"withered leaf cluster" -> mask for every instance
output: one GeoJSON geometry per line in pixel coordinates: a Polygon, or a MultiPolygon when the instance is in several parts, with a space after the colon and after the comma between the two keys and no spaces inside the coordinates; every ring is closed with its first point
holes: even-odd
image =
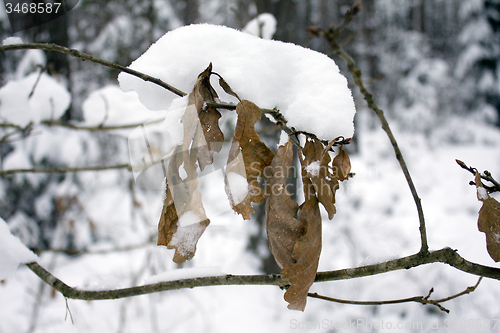
{"type": "MultiPolygon", "coordinates": [[[[293,166],[293,145],[290,141],[279,147],[275,154],[262,142],[254,126],[261,118],[261,109],[255,104],[247,100],[241,100],[219,74],[219,79],[219,83],[225,92],[236,97],[239,101],[236,107],[237,121],[225,169],[225,187],[229,202],[233,210],[247,220],[254,211],[252,204],[266,202],[266,226],[270,249],[281,270],[281,278],[290,283],[283,298],[289,303],[288,308],[294,310],[304,310],[309,289],[315,280],[322,244],[322,224],[320,204],[324,207],[330,220],[336,212],[335,203],[335,193],[339,186],[339,182],[347,179],[350,172],[350,162],[347,154],[341,147],[333,161],[329,153],[336,139],[326,146],[318,139],[308,139],[303,148],[299,147],[304,198],[304,202],[300,205],[291,198],[287,185],[293,166]],[[258,181],[263,177],[265,181],[264,189],[258,181]],[[234,186],[234,179],[238,179],[238,185],[234,186]]],[[[210,83],[212,64],[201,74],[188,98],[188,105],[182,118],[184,132],[182,144],[176,147],[170,159],[166,173],[166,194],[158,227],[158,244],[175,250],[173,261],[181,264],[194,256],[197,242],[210,222],[205,213],[199,188],[198,171],[213,163],[213,155],[221,150],[224,136],[219,126],[220,111],[208,105],[218,96],[210,83]]]]}

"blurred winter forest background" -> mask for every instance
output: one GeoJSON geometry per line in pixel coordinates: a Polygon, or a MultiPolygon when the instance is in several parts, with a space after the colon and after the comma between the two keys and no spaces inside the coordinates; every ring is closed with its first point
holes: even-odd
{"type": "MultiPolygon", "coordinates": [[[[487,253],[483,234],[477,230],[477,215],[480,205],[469,182],[473,177],[456,165],[455,158],[500,177],[500,0],[361,0],[361,11],[342,36],[345,49],[357,61],[366,84],[388,116],[419,190],[428,224],[429,244],[432,250],[450,245],[468,260],[487,265],[495,265],[487,253]]],[[[482,323],[474,331],[500,331],[493,320],[500,319],[500,283],[484,280],[475,292],[443,305],[452,311],[449,315],[429,305],[411,304],[380,306],[343,305],[310,299],[304,314],[287,310],[280,288],[265,286],[212,287],[161,293],[113,301],[67,301],[74,325],[67,315],[65,299],[42,282],[24,266],[14,276],[0,282],[0,333],[22,332],[288,332],[325,319],[342,323],[360,319],[377,323],[423,323],[423,327],[408,325],[399,332],[449,331],[472,331],[469,323],[482,323]],[[439,323],[439,329],[429,329],[429,323],[439,323]]],[[[69,285],[86,289],[113,289],[153,281],[152,276],[180,268],[172,262],[172,252],[156,246],[156,230],[161,207],[161,181],[141,184],[126,167],[99,171],[43,173],[23,172],[2,175],[0,179],[0,216],[7,221],[12,232],[40,256],[40,264],[69,285]]],[[[117,84],[118,71],[65,55],[28,50],[0,54],[1,69],[0,108],[0,164],[2,170],[129,165],[129,136],[135,128],[110,131],[105,126],[138,124],[154,117],[137,100],[121,92],[117,84]],[[43,111],[46,119],[21,118],[24,108],[43,111]]],[[[127,66],[166,32],[186,24],[207,22],[241,29],[260,13],[271,13],[277,21],[274,39],[294,43],[331,55],[326,42],[309,37],[306,26],[325,28],[340,21],[353,0],[125,0],[119,1],[81,0],[73,10],[56,20],[14,35],[26,42],[51,42],[127,66]]],[[[323,247],[319,271],[353,267],[412,254],[419,250],[418,220],[415,206],[386,136],[354,85],[352,88],[357,108],[355,136],[350,148],[354,177],[337,193],[337,214],[331,222],[324,218],[323,247]]],[[[205,186],[207,204],[217,214],[199,243],[196,257],[181,268],[217,266],[229,274],[268,274],[280,272],[269,253],[263,222],[263,209],[259,207],[252,221],[244,221],[231,212],[217,211],[220,192],[212,193],[210,184],[205,186]]],[[[426,295],[432,287],[437,298],[453,295],[476,283],[477,278],[443,265],[436,264],[360,279],[315,284],[310,291],[333,297],[356,300],[384,300],[426,295]]],[[[13,36],[3,7],[0,13],[0,38],[13,36]]],[[[276,144],[280,135],[264,122],[263,135],[266,141],[276,144]]],[[[353,329],[320,328],[324,331],[385,331],[364,326],[353,329]]],[[[159,130],[152,135],[150,144],[161,146],[164,133],[159,130]]],[[[342,61],[332,55],[349,82],[353,82],[342,61]]],[[[234,119],[228,116],[221,120],[228,127],[234,119]]]]}

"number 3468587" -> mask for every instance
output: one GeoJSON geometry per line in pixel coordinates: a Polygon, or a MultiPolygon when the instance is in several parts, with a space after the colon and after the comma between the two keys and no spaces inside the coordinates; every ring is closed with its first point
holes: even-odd
{"type": "Polygon", "coordinates": [[[26,14],[30,13],[33,14],[40,14],[47,13],[49,14],[54,13],[58,13],[59,9],[60,9],[61,3],[21,3],[13,4],[6,2],[5,5],[7,14],[15,13],[22,14],[20,13],[26,14]]]}

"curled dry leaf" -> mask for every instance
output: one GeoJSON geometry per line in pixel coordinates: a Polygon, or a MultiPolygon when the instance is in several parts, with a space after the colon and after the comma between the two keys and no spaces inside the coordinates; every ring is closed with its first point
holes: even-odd
{"type": "Polygon", "coordinates": [[[347,153],[344,151],[342,146],[340,146],[339,151],[337,155],[333,160],[332,163],[332,168],[333,174],[339,181],[347,180],[351,169],[350,159],[347,153]]]}
{"type": "Polygon", "coordinates": [[[264,168],[270,164],[274,155],[272,151],[260,140],[259,136],[254,127],[257,121],[261,120],[261,111],[259,107],[250,101],[242,100],[236,107],[238,117],[233,139],[228,158],[225,181],[226,185],[225,188],[232,208],[236,212],[242,215],[244,219],[250,219],[250,213],[255,212],[250,203],[262,203],[265,199],[265,194],[258,182],[258,177],[262,177],[264,168]],[[236,186],[230,180],[236,177],[230,173],[238,174],[239,178],[247,179],[247,188],[242,190],[240,183],[236,186]]]}
{"type": "Polygon", "coordinates": [[[480,175],[477,171],[475,178],[478,200],[483,202],[482,206],[479,212],[478,223],[478,227],[479,231],[484,232],[486,235],[487,250],[491,258],[496,262],[500,261],[500,203],[495,199],[490,197],[487,191],[482,184],[480,175]]]}
{"type": "Polygon", "coordinates": [[[304,184],[304,193],[307,197],[311,195],[316,196],[324,207],[328,214],[329,219],[332,219],[336,212],[335,203],[335,192],[339,187],[338,178],[329,171],[328,165],[331,159],[326,148],[324,148],[322,143],[316,140],[307,141],[302,151],[304,158],[302,162],[303,169],[308,175],[311,181],[310,184],[304,184]]]}
{"type": "MultiPolygon", "coordinates": [[[[224,136],[218,124],[221,115],[219,111],[211,106],[204,109],[204,105],[205,101],[211,101],[218,97],[216,92],[210,84],[210,78],[212,67],[211,62],[207,69],[199,75],[196,83],[191,93],[188,98],[188,106],[193,105],[197,112],[197,119],[194,121],[195,115],[191,114],[190,126],[195,127],[197,131],[193,135],[192,139],[193,143],[191,146],[195,148],[199,166],[202,172],[206,165],[213,164],[213,156],[214,152],[220,152],[224,140],[224,136]]],[[[183,120],[183,126],[187,125],[183,120]]]]}
{"type": "Polygon", "coordinates": [[[220,114],[217,110],[209,108],[204,110],[204,101],[218,97],[209,82],[212,66],[211,65],[200,74],[193,90],[188,97],[188,105],[181,120],[183,124],[183,143],[176,147],[170,159],[166,176],[166,195],[158,226],[158,245],[164,245],[171,249],[175,249],[174,259],[175,263],[181,263],[192,258],[195,254],[197,241],[210,222],[206,216],[198,186],[199,186],[197,167],[201,170],[213,162],[213,153],[221,150],[223,139],[223,135],[218,125],[220,114]],[[182,166],[186,174],[186,178],[181,178],[180,172],[182,166]]]}
{"type": "Polygon", "coordinates": [[[318,198],[313,193],[314,189],[311,180],[305,172],[303,174],[304,192],[308,187],[310,190],[309,195],[306,195],[304,203],[299,207],[299,222],[305,230],[296,242],[293,249],[292,256],[293,263],[283,268],[281,272],[282,278],[290,283],[290,286],[285,293],[284,298],[289,303],[288,308],[292,310],[304,311],[307,300],[307,296],[309,289],[314,282],[316,276],[322,244],[322,224],[318,198]]]}
{"type": "Polygon", "coordinates": [[[237,93],[234,92],[226,81],[221,77],[219,79],[219,84],[227,94],[231,95],[237,98],[239,102],[241,100],[237,94],[237,93]]]}
{"type": "Polygon", "coordinates": [[[292,200],[286,188],[287,179],[289,178],[293,160],[292,142],[288,142],[284,145],[279,147],[277,152],[272,161],[271,165],[267,167],[265,171],[266,179],[266,191],[268,195],[266,206],[266,229],[271,252],[280,269],[293,263],[292,254],[295,243],[303,233],[303,227],[297,218],[298,204],[292,200]]]}

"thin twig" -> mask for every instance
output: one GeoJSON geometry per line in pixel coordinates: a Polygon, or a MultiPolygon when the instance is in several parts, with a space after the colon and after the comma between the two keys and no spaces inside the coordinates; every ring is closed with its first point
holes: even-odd
{"type": "MultiPolygon", "coordinates": [[[[378,117],[384,130],[389,138],[397,159],[403,172],[410,189],[412,195],[417,209],[419,220],[419,227],[421,239],[421,247],[420,252],[425,253],[429,252],[424,215],[421,202],[409,171],[398,144],[391,130],[383,111],[379,108],[372,95],[367,89],[364,84],[361,73],[354,60],[341,48],[336,39],[339,34],[339,30],[332,28],[326,30],[313,28],[314,36],[323,36],[328,42],[332,51],[338,55],[347,63],[348,69],[354,79],[355,84],[357,85],[368,104],[368,107],[373,110],[378,117]]],[[[352,20],[352,16],[356,14],[359,10],[359,4],[356,3],[348,14],[343,20],[348,22],[339,26],[343,27],[352,20]]]]}
{"type": "Polygon", "coordinates": [[[16,134],[21,133],[21,138],[25,138],[29,136],[31,133],[33,129],[33,123],[29,122],[25,127],[9,123],[4,123],[0,124],[0,127],[7,128],[12,128],[16,129],[12,132],[6,134],[1,138],[0,139],[0,143],[12,142],[16,140],[7,141],[7,139],[16,134]]]}
{"type": "MultiPolygon", "coordinates": [[[[493,178],[491,174],[488,170],[485,170],[483,174],[480,174],[481,179],[483,179],[495,185],[491,186],[490,186],[483,184],[482,184],[484,188],[488,190],[489,193],[498,192],[500,191],[500,183],[493,178]]],[[[457,164],[460,166],[474,175],[479,171],[475,168],[466,165],[463,161],[456,159],[457,164]]],[[[472,181],[471,180],[470,184],[476,186],[476,184],[472,181]]]]}
{"type": "Polygon", "coordinates": [[[481,276],[475,285],[467,287],[464,291],[448,297],[434,300],[430,300],[429,298],[434,290],[433,287],[429,292],[427,296],[419,296],[400,299],[395,300],[375,301],[359,301],[347,300],[329,297],[317,294],[318,293],[308,293],[309,297],[320,299],[332,302],[344,304],[359,305],[377,305],[398,304],[402,303],[415,302],[420,303],[424,305],[429,304],[433,305],[437,307],[442,311],[447,313],[451,312],[440,304],[467,294],[469,294],[476,290],[483,277],[481,276]]]}
{"type": "Polygon", "coordinates": [[[479,285],[483,278],[483,276],[480,276],[476,284],[474,286],[470,286],[468,287],[463,291],[454,295],[444,298],[436,300],[434,301],[441,303],[457,298],[463,295],[469,294],[475,291],[476,289],[479,285]]]}
{"type": "Polygon", "coordinates": [[[92,132],[101,131],[115,130],[124,129],[135,128],[143,125],[147,126],[151,124],[157,124],[164,121],[163,119],[156,120],[144,123],[139,123],[122,125],[110,126],[79,126],[64,122],[47,120],[41,121],[40,123],[47,126],[57,126],[64,127],[76,130],[84,130],[92,132]]]}
{"type": "Polygon", "coordinates": [[[399,304],[404,303],[415,302],[423,304],[431,304],[436,306],[442,311],[449,313],[450,311],[442,306],[437,302],[427,299],[427,297],[419,296],[402,299],[395,300],[377,301],[355,301],[339,299],[320,295],[316,293],[308,293],[308,297],[315,298],[337,303],[356,305],[380,305],[399,304]]]}
{"type": "Polygon", "coordinates": [[[129,164],[119,164],[121,165],[107,166],[87,167],[65,168],[49,168],[35,169],[37,168],[31,169],[20,169],[0,170],[0,176],[11,174],[20,173],[64,173],[77,172],[94,171],[98,171],[118,169],[127,169],[130,171],[132,170],[132,166],[129,164]]]}
{"type": "Polygon", "coordinates": [[[40,68],[40,72],[37,78],[29,95],[28,94],[28,99],[31,99],[39,82],[42,75],[46,69],[46,67],[41,67],[43,66],[38,65],[41,69],[40,68]]]}
{"type": "Polygon", "coordinates": [[[186,93],[166,83],[161,80],[148,75],[118,64],[98,58],[94,56],[81,52],[77,50],[68,48],[54,44],[46,43],[28,43],[24,44],[16,44],[0,46],[0,52],[4,52],[9,51],[25,49],[39,49],[52,52],[56,52],[65,54],[85,60],[91,61],[105,66],[111,68],[122,71],[137,77],[145,81],[151,82],[158,85],[179,96],[185,96],[186,93]]]}
{"type": "Polygon", "coordinates": [[[65,298],[66,309],[65,320],[67,320],[67,318],[68,314],[69,314],[71,321],[71,322],[74,326],[74,322],[71,311],[68,304],[68,300],[69,299],[65,298]]]}

